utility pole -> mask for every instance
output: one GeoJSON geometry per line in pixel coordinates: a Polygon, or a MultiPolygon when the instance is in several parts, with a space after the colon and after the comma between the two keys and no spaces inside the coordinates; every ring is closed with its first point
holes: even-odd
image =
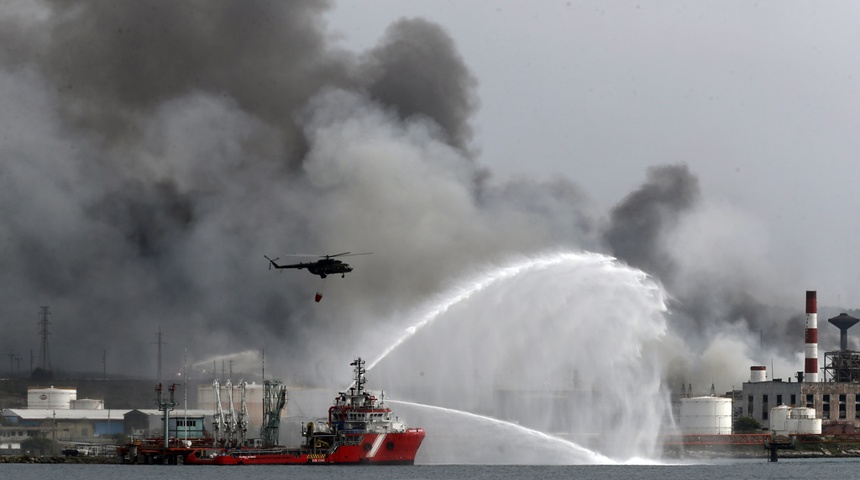
{"type": "Polygon", "coordinates": [[[187,354],[187,347],[185,347],[184,352],[183,378],[184,384],[183,390],[184,400],[184,410],[185,414],[184,431],[185,434],[184,439],[187,440],[188,428],[187,414],[188,404],[188,377],[187,354]]]}
{"type": "Polygon", "coordinates": [[[13,375],[13,368],[16,355],[15,353],[12,353],[8,354],[10,358],[10,379],[13,375]]]}
{"type": "Polygon", "coordinates": [[[57,427],[56,414],[56,410],[53,410],[52,418],[53,428],[53,440],[51,446],[52,455],[56,455],[57,441],[57,427]]]}

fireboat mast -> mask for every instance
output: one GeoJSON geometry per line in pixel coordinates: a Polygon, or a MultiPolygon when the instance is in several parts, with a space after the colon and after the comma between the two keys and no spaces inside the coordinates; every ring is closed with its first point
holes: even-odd
{"type": "Polygon", "coordinates": [[[361,357],[357,357],[350,365],[354,367],[354,376],[353,387],[350,388],[350,395],[362,395],[366,381],[366,376],[365,361],[361,357]]]}

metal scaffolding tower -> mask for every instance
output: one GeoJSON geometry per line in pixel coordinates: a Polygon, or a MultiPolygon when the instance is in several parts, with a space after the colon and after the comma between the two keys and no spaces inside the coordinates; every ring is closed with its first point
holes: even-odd
{"type": "Polygon", "coordinates": [[[48,337],[50,333],[48,328],[51,323],[49,319],[51,315],[49,306],[41,306],[39,314],[39,334],[41,338],[40,357],[39,368],[45,372],[51,372],[51,363],[49,349],[48,337]]]}
{"type": "Polygon", "coordinates": [[[287,394],[286,387],[278,381],[270,381],[266,380],[264,384],[263,415],[263,424],[261,428],[261,435],[264,447],[269,447],[277,445],[279,441],[279,430],[281,414],[287,403],[287,394]]]}

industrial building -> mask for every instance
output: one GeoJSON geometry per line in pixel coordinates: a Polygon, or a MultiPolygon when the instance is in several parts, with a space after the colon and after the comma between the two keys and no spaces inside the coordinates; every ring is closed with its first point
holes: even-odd
{"type": "Polygon", "coordinates": [[[816,291],[806,291],[806,322],[804,334],[805,344],[805,355],[804,370],[797,372],[796,380],[767,379],[766,366],[751,366],[750,381],[744,383],[740,392],[734,392],[735,404],[733,408],[735,416],[749,416],[759,421],[765,430],[773,430],[770,416],[773,408],[783,406],[810,409],[796,415],[809,417],[814,411],[814,417],[822,421],[822,433],[851,433],[860,432],[860,352],[848,351],[848,329],[859,321],[844,313],[832,318],[827,321],[840,330],[840,350],[825,352],[824,359],[823,376],[819,376],[817,298],[816,291]]]}
{"type": "Polygon", "coordinates": [[[129,410],[113,410],[105,409],[83,410],[59,409],[4,409],[2,413],[3,419],[6,424],[25,429],[30,437],[29,433],[38,433],[34,436],[44,437],[61,442],[90,442],[115,434],[123,432],[123,417],[129,410]]]}
{"type": "MultiPolygon", "coordinates": [[[[104,400],[90,399],[78,399],[75,387],[45,387],[29,387],[27,395],[27,408],[9,408],[2,411],[3,426],[0,430],[0,453],[11,454],[20,452],[24,441],[31,438],[46,438],[62,444],[112,444],[117,434],[124,434],[137,438],[159,437],[164,435],[164,412],[159,410],[104,409],[104,400]]],[[[170,437],[189,439],[203,438],[207,432],[206,426],[213,423],[214,410],[193,410],[174,408],[169,418],[168,427],[170,437]]]]}
{"type": "MultiPolygon", "coordinates": [[[[213,424],[213,410],[183,409],[174,409],[168,419],[168,436],[172,438],[192,439],[205,438],[207,430],[206,426],[213,424]]],[[[157,409],[134,409],[124,414],[124,433],[134,439],[157,438],[164,438],[164,412],[157,409]]]]}
{"type": "Polygon", "coordinates": [[[2,416],[5,427],[1,433],[0,448],[9,452],[20,451],[22,442],[30,438],[46,438],[63,443],[84,442],[88,443],[105,442],[114,435],[123,433],[124,425],[124,416],[129,410],[104,409],[104,401],[93,399],[77,399],[77,389],[66,387],[37,387],[28,387],[27,400],[27,408],[11,408],[2,410],[2,416]]]}
{"type": "MultiPolygon", "coordinates": [[[[75,387],[34,386],[27,389],[27,408],[9,408],[2,410],[3,426],[0,430],[0,454],[20,453],[22,442],[31,438],[45,438],[64,444],[113,442],[116,435],[123,434],[135,439],[160,438],[164,436],[164,409],[105,409],[104,400],[79,398],[75,387]]],[[[171,412],[168,419],[168,437],[182,439],[199,439],[211,437],[217,424],[226,430],[230,421],[236,423],[232,435],[244,437],[244,432],[240,432],[241,421],[248,421],[249,432],[257,432],[262,424],[263,385],[241,383],[234,386],[229,381],[224,384],[200,385],[198,400],[202,408],[189,409],[176,406],[170,390],[169,408],[171,412]],[[220,420],[215,421],[220,412],[220,420]]]]}
{"type": "Polygon", "coordinates": [[[744,416],[753,418],[760,422],[764,429],[769,429],[770,423],[770,412],[772,408],[782,405],[791,406],[805,406],[805,399],[802,393],[802,384],[798,382],[786,381],[779,379],[767,380],[767,371],[765,366],[751,366],[750,382],[743,382],[742,391],[735,395],[734,410],[736,417],[744,416]]]}
{"type": "Polygon", "coordinates": [[[0,426],[0,455],[10,455],[20,453],[22,448],[22,442],[29,438],[33,438],[45,436],[41,430],[33,428],[28,428],[20,426],[0,426]]]}

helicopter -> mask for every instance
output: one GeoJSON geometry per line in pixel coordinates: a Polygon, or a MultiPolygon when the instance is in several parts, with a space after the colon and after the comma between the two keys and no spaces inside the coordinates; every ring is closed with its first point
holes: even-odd
{"type": "Polygon", "coordinates": [[[294,268],[299,270],[306,269],[313,275],[317,275],[324,279],[330,274],[341,274],[343,279],[346,273],[353,271],[353,268],[348,264],[334,257],[346,256],[367,255],[371,253],[358,253],[344,252],[332,255],[291,255],[294,256],[309,256],[320,257],[320,259],[312,262],[292,264],[288,265],[280,265],[275,261],[279,258],[271,259],[264,255],[264,256],[270,263],[269,268],[284,269],[294,268]]]}

